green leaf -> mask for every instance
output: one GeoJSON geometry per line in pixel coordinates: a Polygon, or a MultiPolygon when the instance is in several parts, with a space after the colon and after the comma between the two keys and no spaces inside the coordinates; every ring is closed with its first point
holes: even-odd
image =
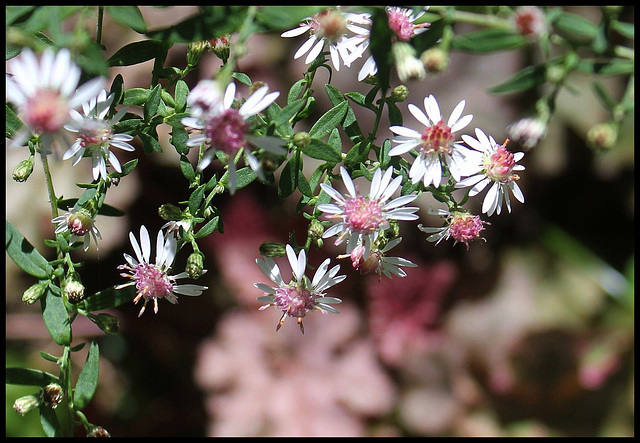
{"type": "Polygon", "coordinates": [[[183,125],[172,125],[172,130],[170,139],[170,143],[175,147],[177,153],[181,155],[185,155],[189,152],[190,148],[186,144],[189,138],[188,133],[183,125]]]}
{"type": "Polygon", "coordinates": [[[145,33],[147,30],[146,24],[142,15],[138,7],[136,6],[106,6],[105,11],[116,21],[131,28],[138,33],[145,33]]]}
{"type": "Polygon", "coordinates": [[[50,288],[47,288],[44,295],[40,297],[41,305],[41,309],[44,322],[51,336],[55,343],[61,346],[66,346],[71,344],[72,334],[71,329],[71,325],[68,312],[61,297],[54,295],[50,288]]]}
{"type": "Polygon", "coordinates": [[[144,106],[144,111],[143,116],[145,122],[149,122],[154,115],[156,115],[161,99],[162,86],[158,83],[149,93],[148,98],[144,106]]]}
{"type": "Polygon", "coordinates": [[[96,342],[92,342],[89,349],[85,363],[78,377],[78,380],[75,387],[73,409],[77,411],[84,409],[87,406],[94,394],[98,383],[99,375],[99,347],[96,342]]]}
{"type": "Polygon", "coordinates": [[[303,153],[313,158],[326,161],[335,164],[339,163],[342,159],[341,152],[336,150],[333,146],[321,140],[314,138],[312,138],[309,143],[309,144],[299,149],[303,152],[303,153]]]}
{"type": "Polygon", "coordinates": [[[364,161],[368,159],[370,144],[369,140],[365,140],[361,142],[354,145],[349,151],[344,159],[344,163],[346,166],[353,167],[359,163],[364,161]]]}
{"type": "Polygon", "coordinates": [[[19,118],[15,113],[10,105],[7,102],[6,107],[6,137],[11,138],[23,125],[22,121],[19,118]]]}
{"type": "Polygon", "coordinates": [[[22,236],[8,220],[6,220],[6,250],[8,254],[14,262],[20,269],[29,274],[40,279],[46,279],[52,274],[53,269],[46,259],[22,236]]]}
{"type": "Polygon", "coordinates": [[[516,34],[511,30],[505,29],[498,29],[487,28],[461,35],[457,35],[452,39],[451,48],[455,50],[464,51],[474,53],[486,53],[503,50],[511,50],[526,45],[527,41],[523,36],[516,34]]]}
{"type": "Polygon", "coordinates": [[[619,59],[615,58],[605,62],[595,62],[591,60],[580,60],[576,66],[576,70],[588,74],[611,75],[617,75],[634,74],[634,60],[619,59]]]}
{"type": "Polygon", "coordinates": [[[162,148],[160,144],[156,138],[148,134],[142,132],[138,134],[143,143],[143,147],[145,154],[150,154],[154,152],[162,152],[162,148]]]}
{"type": "Polygon", "coordinates": [[[128,44],[117,51],[107,60],[107,64],[109,67],[118,66],[129,66],[145,62],[156,57],[162,48],[162,42],[157,40],[145,40],[128,44]]]}
{"type": "Polygon", "coordinates": [[[288,93],[287,102],[287,103],[291,103],[299,98],[305,85],[307,84],[307,80],[303,78],[295,82],[291,87],[288,93]]]}
{"type": "Polygon", "coordinates": [[[215,216],[204,225],[198,232],[193,235],[196,239],[205,237],[211,234],[214,230],[218,230],[221,232],[220,228],[221,224],[220,225],[221,220],[219,216],[215,216]]]}
{"type": "Polygon", "coordinates": [[[149,96],[149,90],[142,88],[132,88],[125,91],[124,94],[123,105],[132,106],[140,106],[144,105],[147,101],[149,96]]]}
{"type": "Polygon", "coordinates": [[[49,437],[61,437],[62,433],[60,424],[54,409],[48,406],[43,403],[41,403],[39,407],[40,419],[41,425],[45,434],[49,437]]]}
{"type": "Polygon", "coordinates": [[[296,171],[294,170],[293,159],[292,159],[286,163],[281,172],[280,178],[278,184],[278,196],[283,199],[291,195],[294,191],[296,187],[296,182],[295,177],[296,171]]]}
{"type": "Polygon", "coordinates": [[[178,80],[175,87],[175,108],[176,112],[183,112],[186,110],[187,102],[187,97],[190,91],[188,85],[182,80],[178,80]]]}
{"type": "Polygon", "coordinates": [[[573,43],[577,44],[588,45],[596,38],[598,30],[596,25],[585,17],[565,12],[561,12],[557,17],[552,24],[556,32],[563,37],[573,43]]]}
{"type": "Polygon", "coordinates": [[[634,39],[634,24],[622,22],[615,20],[611,24],[611,29],[614,30],[624,37],[630,39],[634,39]]]}
{"type": "Polygon", "coordinates": [[[115,171],[109,174],[110,176],[115,177],[123,177],[127,175],[134,170],[137,165],[138,161],[138,159],[134,159],[121,166],[123,167],[122,168],[122,172],[121,173],[115,172],[115,171]]]}
{"type": "Polygon", "coordinates": [[[167,44],[184,43],[207,40],[238,31],[244,21],[246,14],[247,6],[203,6],[199,12],[177,24],[164,28],[147,32],[146,34],[149,38],[164,40],[167,44]]]}
{"type": "Polygon", "coordinates": [[[9,367],[5,369],[6,379],[6,384],[42,386],[55,382],[59,382],[57,377],[49,373],[34,369],[22,368],[13,368],[9,367]]]}
{"type": "Polygon", "coordinates": [[[497,94],[515,92],[527,90],[542,84],[545,82],[545,66],[528,66],[517,73],[503,83],[489,89],[489,92],[497,94]]]}
{"type": "Polygon", "coordinates": [[[136,290],[134,285],[130,285],[118,290],[113,287],[108,288],[98,292],[85,299],[79,306],[86,312],[94,312],[114,308],[130,301],[136,296],[136,290]]]}
{"type": "Polygon", "coordinates": [[[310,137],[320,139],[327,135],[342,122],[346,114],[348,107],[348,103],[344,101],[332,108],[322,115],[309,131],[310,137]]]}
{"type": "Polygon", "coordinates": [[[386,11],[381,8],[375,10],[372,16],[372,22],[370,34],[370,51],[374,59],[378,69],[377,74],[378,80],[384,96],[389,88],[389,82],[391,69],[394,63],[392,59],[391,46],[391,42],[394,35],[390,29],[388,23],[388,17],[386,11]]]}
{"type": "Polygon", "coordinates": [[[395,103],[388,101],[387,104],[388,108],[389,122],[390,125],[403,125],[403,117],[401,112],[395,103]]]}
{"type": "Polygon", "coordinates": [[[240,82],[250,87],[252,83],[249,76],[246,74],[238,72],[234,72],[230,75],[240,82]]]}
{"type": "Polygon", "coordinates": [[[8,27],[22,17],[30,13],[34,10],[35,6],[21,6],[7,5],[5,9],[5,26],[8,27]]]}
{"type": "Polygon", "coordinates": [[[185,155],[181,155],[180,158],[180,168],[184,177],[188,180],[191,181],[195,178],[195,171],[192,165],[189,160],[185,155]]]}
{"type": "Polygon", "coordinates": [[[188,204],[189,210],[192,215],[196,215],[199,209],[204,197],[204,192],[205,184],[201,185],[192,192],[189,198],[189,202],[188,204]]]}

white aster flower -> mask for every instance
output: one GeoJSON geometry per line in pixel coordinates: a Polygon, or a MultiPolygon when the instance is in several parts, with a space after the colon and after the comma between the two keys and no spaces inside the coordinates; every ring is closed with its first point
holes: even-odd
{"type": "Polygon", "coordinates": [[[369,24],[369,14],[344,13],[338,9],[330,8],[305,19],[298,27],[281,33],[281,37],[296,37],[309,32],[309,39],[294,53],[294,60],[306,55],[305,63],[309,64],[321,54],[326,45],[328,45],[331,61],[335,69],[339,72],[341,59],[345,66],[349,67],[353,61],[363,53],[358,48],[366,39],[359,35],[365,30],[360,26],[369,24]],[[348,38],[349,32],[356,34],[348,38]],[[355,58],[352,53],[358,54],[355,58]]]}
{"type": "Polygon", "coordinates": [[[399,176],[392,180],[393,167],[384,171],[377,169],[373,175],[368,196],[360,195],[346,169],[341,166],[340,171],[347,193],[346,197],[329,185],[322,183],[321,187],[336,203],[318,204],[317,209],[328,214],[330,218],[342,220],[326,230],[323,234],[324,239],[338,234],[335,244],[338,245],[348,238],[346,251],[349,255],[358,244],[362,244],[364,248],[363,258],[367,259],[372,245],[378,237],[379,232],[389,228],[389,220],[414,220],[418,218],[417,207],[407,207],[403,206],[416,199],[417,195],[406,195],[390,200],[391,197],[401,185],[402,177],[399,176]]]}
{"type": "Polygon", "coordinates": [[[95,220],[87,210],[81,209],[68,208],[68,212],[51,220],[54,224],[58,224],[55,230],[55,235],[66,231],[70,232],[69,246],[73,245],[79,238],[83,238],[83,249],[85,252],[89,249],[91,237],[93,237],[97,250],[97,243],[98,239],[102,239],[101,235],[95,224],[95,220]]]}
{"type": "Polygon", "coordinates": [[[20,55],[7,62],[6,93],[7,100],[17,106],[17,115],[25,125],[14,136],[10,146],[23,146],[31,134],[38,136],[41,153],[46,155],[57,151],[57,145],[69,146],[63,130],[70,118],[70,110],[77,108],[94,96],[104,87],[105,79],[100,77],[92,79],[78,88],[81,70],[71,59],[71,52],[64,47],[56,53],[50,48],[44,50],[39,60],[30,49],[24,48],[20,55]]]}
{"type": "Polygon", "coordinates": [[[359,245],[352,250],[350,254],[339,255],[337,258],[350,258],[352,262],[352,267],[357,270],[362,274],[373,272],[377,274],[380,281],[382,274],[392,279],[392,274],[400,277],[404,277],[408,274],[400,267],[414,267],[418,266],[406,259],[399,257],[389,257],[385,254],[401,242],[402,236],[389,241],[381,250],[375,243],[370,252],[368,258],[364,259],[365,248],[363,245],[359,245]]]}
{"type": "Polygon", "coordinates": [[[389,155],[398,156],[408,152],[413,149],[418,150],[418,155],[413,162],[409,172],[410,178],[414,184],[422,180],[425,187],[432,184],[436,187],[440,186],[443,177],[442,170],[443,162],[448,167],[448,171],[455,181],[461,180],[467,148],[455,140],[454,133],[466,127],[472,119],[472,114],[462,116],[465,100],[460,101],[451,114],[445,125],[438,103],[432,94],[424,99],[426,114],[414,104],[409,104],[408,109],[415,118],[426,127],[421,132],[404,126],[393,126],[389,129],[397,135],[392,141],[399,144],[390,150],[389,155]]]}
{"type": "Polygon", "coordinates": [[[155,262],[151,264],[151,247],[150,238],[146,228],[143,224],[140,229],[140,244],[132,232],[128,234],[136,256],[135,258],[126,253],[123,254],[127,263],[118,267],[118,269],[125,269],[129,273],[122,273],[121,276],[131,278],[131,282],[116,286],[116,290],[135,284],[137,295],[133,301],[137,304],[141,299],[145,299],[138,316],[143,314],[147,303],[152,299],[154,304],[154,313],[158,313],[158,299],[164,298],[175,305],[178,301],[177,294],[191,296],[199,296],[208,287],[191,284],[176,285],[176,280],[188,277],[187,272],[182,272],[172,276],[168,274],[174,261],[178,243],[173,235],[164,236],[161,229],[158,233],[156,243],[156,253],[155,262]]]}
{"type": "Polygon", "coordinates": [[[459,211],[455,210],[451,212],[446,209],[429,210],[433,214],[444,217],[446,221],[444,226],[440,227],[423,227],[421,224],[417,227],[422,231],[431,234],[426,240],[438,244],[443,240],[454,239],[455,243],[464,243],[469,250],[469,243],[477,238],[480,238],[480,233],[485,229],[484,225],[491,224],[481,220],[479,216],[475,216],[465,211],[459,211]]]}
{"type": "Polygon", "coordinates": [[[63,154],[63,160],[74,157],[73,166],[77,164],[87,152],[91,153],[93,177],[95,181],[100,177],[107,179],[107,159],[116,171],[121,173],[122,169],[119,161],[114,153],[110,151],[110,146],[127,151],[135,151],[134,147],[128,143],[134,137],[128,134],[114,134],[113,127],[127,112],[127,107],[122,108],[111,119],[105,120],[114,98],[113,93],[107,97],[107,90],[102,90],[98,95],[82,105],[83,114],[71,109],[72,121],[64,127],[71,132],[78,133],[78,137],[71,147],[63,154]]]}
{"type": "Polygon", "coordinates": [[[285,143],[277,137],[269,136],[256,136],[250,134],[250,118],[264,110],[275,101],[280,92],[268,92],[268,86],[262,86],[257,90],[237,109],[232,107],[235,99],[236,87],[234,82],[229,83],[226,88],[224,94],[220,93],[220,86],[217,82],[210,80],[203,80],[191,91],[187,99],[188,103],[192,103],[191,116],[182,119],[182,123],[194,132],[187,142],[187,146],[194,147],[205,145],[209,146],[198,166],[198,170],[202,170],[208,166],[218,150],[224,152],[228,158],[229,189],[231,194],[235,194],[236,184],[236,167],[235,160],[237,152],[242,150],[247,163],[260,179],[264,179],[259,161],[248,148],[252,146],[256,148],[261,148],[278,155],[284,155],[287,151],[282,147],[285,143]]]}
{"type": "Polygon", "coordinates": [[[508,141],[501,145],[497,144],[493,138],[487,135],[477,127],[475,131],[477,139],[467,135],[462,136],[465,143],[471,148],[477,151],[476,155],[470,156],[468,164],[469,168],[465,175],[471,175],[455,184],[457,188],[472,187],[468,195],[472,197],[483,191],[487,185],[492,184],[483,201],[482,212],[490,216],[495,213],[500,214],[503,201],[510,213],[511,209],[509,190],[519,202],[524,203],[524,196],[517,183],[519,176],[513,171],[520,171],[526,168],[522,165],[515,164],[524,157],[524,152],[511,153],[505,148],[508,141]]]}
{"type": "Polygon", "coordinates": [[[272,287],[262,283],[254,283],[255,287],[263,291],[265,295],[257,298],[256,300],[269,303],[258,308],[263,310],[269,307],[274,307],[284,312],[275,330],[279,330],[287,317],[297,318],[300,329],[304,333],[302,320],[309,311],[317,310],[323,313],[339,313],[331,304],[342,303],[340,299],[332,297],[326,297],[323,291],[346,279],[345,275],[336,276],[341,266],[339,264],[329,269],[330,258],[325,259],[316,271],[312,280],[305,275],[307,263],[305,249],[301,250],[297,256],[291,245],[286,245],[286,254],[292,270],[292,278],[288,284],[283,279],[279,267],[271,257],[263,257],[263,259],[256,259],[256,263],[262,271],[276,286],[272,287]]]}

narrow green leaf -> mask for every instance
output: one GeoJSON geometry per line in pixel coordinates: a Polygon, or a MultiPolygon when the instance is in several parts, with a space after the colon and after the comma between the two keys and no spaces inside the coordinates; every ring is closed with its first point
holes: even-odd
{"type": "Polygon", "coordinates": [[[557,33],[573,43],[586,45],[591,43],[596,37],[598,31],[596,25],[585,17],[562,11],[552,23],[553,27],[557,33]]]}
{"type": "Polygon", "coordinates": [[[138,161],[138,159],[134,159],[121,166],[123,167],[122,168],[122,172],[121,173],[115,172],[115,171],[109,174],[110,176],[115,177],[123,177],[127,175],[134,170],[137,165],[138,161]]]}
{"type": "Polygon", "coordinates": [[[136,6],[106,6],[105,10],[113,19],[122,24],[131,28],[138,33],[145,33],[147,30],[146,24],[142,15],[138,7],[136,6]]]}
{"type": "Polygon", "coordinates": [[[322,116],[318,120],[309,131],[310,137],[320,139],[327,135],[341,123],[345,116],[348,108],[348,103],[344,101],[329,110],[322,116]]]}
{"type": "Polygon", "coordinates": [[[464,51],[474,53],[486,53],[503,50],[511,50],[526,45],[527,41],[523,36],[516,34],[511,30],[507,29],[499,29],[487,28],[461,35],[457,35],[452,39],[451,48],[455,50],[464,51]]]}
{"type": "Polygon", "coordinates": [[[73,408],[77,411],[84,409],[88,405],[94,394],[98,383],[99,375],[99,347],[96,342],[92,342],[89,348],[85,363],[78,377],[78,380],[75,387],[73,408]]]}
{"type": "Polygon", "coordinates": [[[170,143],[175,147],[177,153],[181,155],[185,155],[189,152],[190,148],[186,144],[189,138],[188,133],[183,125],[173,125],[170,139],[170,143]]]}
{"type": "Polygon", "coordinates": [[[145,62],[154,59],[162,48],[162,42],[158,40],[145,40],[141,41],[135,42],[126,45],[118,50],[107,60],[107,64],[109,67],[118,66],[129,66],[145,62]]]}
{"type": "Polygon", "coordinates": [[[151,154],[154,152],[162,152],[162,148],[160,144],[157,139],[150,135],[142,132],[138,134],[143,143],[143,149],[146,154],[151,154]]]}
{"type": "Polygon", "coordinates": [[[86,312],[94,312],[114,308],[130,301],[136,296],[136,290],[134,285],[131,285],[118,290],[113,287],[108,288],[98,292],[86,298],[79,306],[86,312]]]}
{"type": "Polygon", "coordinates": [[[248,86],[251,86],[252,82],[250,78],[247,74],[238,72],[234,72],[230,75],[240,82],[248,86]]]}
{"type": "Polygon", "coordinates": [[[350,167],[354,167],[359,163],[364,161],[368,159],[370,144],[371,143],[367,140],[361,142],[354,145],[349,151],[346,156],[344,160],[345,165],[350,167]]]}
{"type": "Polygon", "coordinates": [[[199,209],[204,197],[204,191],[205,185],[201,185],[195,189],[191,194],[189,198],[189,202],[188,204],[189,210],[192,215],[196,215],[199,209]]]}
{"type": "Polygon", "coordinates": [[[178,80],[175,87],[175,108],[176,112],[183,112],[186,110],[187,102],[187,97],[190,91],[188,85],[182,80],[178,80]]]}
{"type": "Polygon", "coordinates": [[[305,84],[306,86],[307,80],[303,78],[295,82],[291,87],[288,93],[287,102],[289,104],[300,98],[304,86],[305,84]]]}
{"type": "Polygon", "coordinates": [[[7,5],[5,9],[5,26],[8,27],[22,17],[32,12],[35,6],[23,6],[7,5]]]}
{"type": "Polygon", "coordinates": [[[41,309],[44,322],[51,336],[55,343],[61,346],[66,346],[71,344],[72,337],[71,326],[68,312],[61,297],[54,295],[49,287],[40,299],[41,303],[41,309]]]}
{"type": "Polygon", "coordinates": [[[580,60],[576,66],[576,70],[588,74],[611,75],[617,75],[634,74],[634,61],[630,60],[613,58],[607,62],[596,62],[589,60],[580,60]]]}
{"type": "Polygon", "coordinates": [[[54,382],[58,382],[58,377],[48,373],[39,370],[26,368],[15,368],[9,367],[5,369],[6,379],[6,384],[24,385],[43,386],[54,382]]]}
{"type": "Polygon", "coordinates": [[[195,171],[192,165],[189,160],[185,155],[181,155],[180,160],[180,168],[184,177],[188,180],[191,181],[195,178],[195,171]]]}
{"type": "Polygon", "coordinates": [[[8,220],[6,220],[6,251],[15,264],[26,273],[40,279],[44,279],[49,277],[53,271],[53,269],[46,259],[32,246],[8,220]]]}
{"type": "Polygon", "coordinates": [[[514,75],[510,78],[501,84],[493,87],[489,89],[489,92],[496,94],[523,91],[535,87],[544,83],[545,81],[545,70],[544,66],[528,66],[514,75]]]}
{"type": "Polygon", "coordinates": [[[278,185],[278,196],[283,199],[291,195],[294,191],[296,187],[295,176],[295,172],[293,169],[293,160],[289,160],[282,169],[278,185]]]}
{"type": "Polygon", "coordinates": [[[39,407],[41,425],[45,434],[49,437],[61,437],[62,433],[60,424],[54,409],[42,403],[39,407]]]}
{"type": "Polygon", "coordinates": [[[300,148],[302,152],[310,157],[317,159],[326,161],[335,164],[339,163],[342,159],[341,152],[337,151],[333,146],[321,140],[314,138],[312,138],[309,143],[309,144],[301,148],[300,148]]]}
{"type": "Polygon", "coordinates": [[[217,230],[221,232],[221,220],[219,216],[215,216],[210,220],[201,228],[200,228],[198,232],[194,234],[194,238],[199,239],[210,235],[213,231],[217,230]]]}
{"type": "Polygon", "coordinates": [[[7,102],[6,107],[6,131],[5,133],[7,138],[11,138],[23,125],[23,124],[19,117],[15,113],[10,105],[7,102]]]}
{"type": "Polygon", "coordinates": [[[142,88],[132,88],[125,91],[124,94],[123,105],[132,106],[140,106],[144,105],[147,101],[149,96],[149,90],[142,88]]]}
{"type": "Polygon", "coordinates": [[[144,112],[143,116],[145,122],[149,122],[154,115],[156,115],[161,99],[162,86],[158,83],[149,93],[148,98],[144,106],[144,112]]]}
{"type": "Polygon", "coordinates": [[[630,23],[622,22],[615,20],[611,24],[611,28],[617,32],[624,37],[630,39],[634,39],[634,24],[630,23]]]}

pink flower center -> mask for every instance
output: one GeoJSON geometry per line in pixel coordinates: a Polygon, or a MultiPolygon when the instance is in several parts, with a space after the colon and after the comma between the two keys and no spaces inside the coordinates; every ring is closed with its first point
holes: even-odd
{"type": "Polygon", "coordinates": [[[80,212],[74,214],[70,214],[67,219],[67,226],[70,233],[79,237],[83,236],[92,229],[93,223],[91,217],[80,212]]]}
{"type": "Polygon", "coordinates": [[[504,183],[516,178],[511,174],[512,170],[515,165],[514,155],[510,152],[503,145],[498,147],[494,153],[485,157],[484,164],[486,174],[490,179],[504,183]]]}
{"type": "Polygon", "coordinates": [[[359,232],[371,232],[376,230],[387,221],[382,214],[382,210],[377,201],[371,201],[362,196],[347,199],[345,203],[345,223],[351,230],[359,232]]]}
{"type": "Polygon", "coordinates": [[[432,126],[426,127],[421,137],[423,148],[426,152],[428,154],[441,151],[448,153],[454,139],[454,135],[453,135],[450,127],[444,124],[442,120],[432,126]]]}
{"type": "Polygon", "coordinates": [[[108,144],[114,132],[105,124],[96,121],[88,124],[79,132],[80,143],[83,148],[97,148],[103,145],[108,144]]]}
{"type": "Polygon", "coordinates": [[[37,91],[34,95],[26,100],[24,123],[38,133],[51,133],[59,131],[69,119],[69,107],[58,91],[43,89],[37,91]]]}
{"type": "Polygon", "coordinates": [[[462,213],[454,213],[452,216],[449,227],[449,232],[452,238],[459,242],[467,244],[479,236],[481,231],[485,229],[484,226],[487,222],[482,221],[479,216],[474,216],[470,214],[462,213]]]}
{"type": "Polygon", "coordinates": [[[341,12],[327,9],[313,16],[313,20],[309,24],[313,33],[325,38],[331,42],[337,42],[342,35],[346,32],[346,21],[341,12]]]}
{"type": "Polygon", "coordinates": [[[393,31],[399,40],[404,41],[408,41],[411,39],[414,29],[414,25],[410,20],[408,16],[399,11],[387,11],[388,17],[389,28],[393,31]]]}
{"type": "Polygon", "coordinates": [[[174,286],[165,272],[155,265],[145,263],[141,263],[136,266],[133,278],[136,284],[137,293],[147,299],[169,297],[171,296],[174,286]]]}
{"type": "Polygon", "coordinates": [[[361,274],[366,274],[372,272],[380,273],[379,272],[381,266],[382,254],[379,250],[371,250],[368,258],[365,261],[364,256],[365,249],[363,245],[359,245],[353,249],[350,255],[353,268],[360,271],[361,274]]]}
{"type": "Polygon", "coordinates": [[[205,127],[205,135],[210,142],[211,146],[216,149],[221,150],[229,154],[233,154],[239,149],[244,146],[244,137],[248,130],[249,126],[243,117],[239,114],[238,110],[232,109],[227,109],[219,115],[210,118],[205,127]]]}
{"type": "Polygon", "coordinates": [[[314,308],[315,298],[316,298],[315,294],[304,288],[293,286],[294,287],[276,288],[275,297],[274,301],[275,305],[289,316],[301,318],[305,316],[308,311],[314,308]]]}

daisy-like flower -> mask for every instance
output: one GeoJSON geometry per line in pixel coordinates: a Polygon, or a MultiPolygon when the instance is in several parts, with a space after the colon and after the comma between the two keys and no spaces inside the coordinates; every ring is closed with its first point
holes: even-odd
{"type": "Polygon", "coordinates": [[[164,298],[175,305],[178,301],[177,294],[191,296],[198,296],[209,287],[192,284],[176,284],[176,280],[188,277],[187,272],[182,272],[175,275],[168,275],[174,260],[177,248],[177,242],[173,235],[164,236],[161,229],[158,233],[156,243],[156,254],[155,263],[150,263],[151,249],[150,237],[146,228],[143,224],[140,229],[140,243],[132,232],[128,234],[136,256],[135,258],[126,253],[123,254],[127,264],[119,265],[118,269],[125,270],[129,273],[121,273],[122,277],[131,278],[131,282],[116,286],[116,290],[132,285],[136,286],[137,295],[133,300],[136,304],[143,298],[144,302],[138,316],[142,316],[147,304],[152,299],[154,304],[154,313],[158,313],[158,300],[164,298]]]}
{"type": "Polygon", "coordinates": [[[279,267],[271,257],[263,257],[263,259],[256,259],[256,263],[262,271],[277,287],[272,287],[262,283],[254,283],[255,287],[263,291],[265,295],[257,298],[256,300],[269,303],[258,308],[262,310],[272,306],[284,312],[276,327],[276,332],[281,327],[287,317],[297,318],[300,329],[304,334],[304,329],[302,321],[309,311],[317,310],[323,313],[339,313],[330,305],[341,303],[340,299],[332,297],[326,297],[324,291],[345,279],[346,275],[337,276],[340,264],[328,269],[330,258],[323,261],[316,271],[311,281],[305,274],[307,263],[305,249],[301,250],[297,256],[291,245],[286,245],[286,254],[292,270],[292,280],[287,284],[283,279],[279,267]]]}
{"type": "Polygon", "coordinates": [[[70,119],[70,110],[77,108],[94,96],[104,87],[105,79],[101,77],[92,79],[78,88],[81,70],[71,59],[71,52],[64,47],[56,53],[50,48],[44,50],[39,60],[31,50],[24,48],[21,54],[8,62],[6,78],[6,98],[17,106],[19,116],[24,125],[14,136],[10,146],[23,146],[31,134],[38,136],[41,153],[46,155],[57,151],[57,145],[68,146],[63,127],[70,119]]]}
{"type": "Polygon", "coordinates": [[[98,95],[82,105],[83,114],[71,109],[71,116],[73,121],[65,125],[65,129],[78,134],[78,138],[63,156],[63,160],[74,157],[73,166],[77,164],[87,152],[91,153],[93,177],[95,181],[100,177],[107,179],[107,160],[118,173],[122,172],[122,168],[115,154],[109,150],[113,147],[128,151],[135,151],[134,147],[128,143],[134,137],[127,134],[114,134],[113,127],[127,112],[127,107],[122,108],[111,118],[107,120],[105,118],[111,107],[114,97],[113,93],[107,97],[107,90],[102,90],[98,95]]]}
{"type": "Polygon", "coordinates": [[[415,118],[426,127],[421,132],[402,126],[391,126],[390,130],[397,135],[392,141],[399,144],[390,150],[389,155],[398,156],[408,152],[413,149],[418,150],[418,155],[413,162],[409,172],[410,178],[414,184],[422,180],[425,187],[432,184],[436,187],[440,186],[443,177],[442,170],[443,163],[447,166],[450,174],[457,183],[461,178],[467,149],[461,144],[455,141],[454,133],[466,127],[474,117],[470,114],[462,116],[465,100],[460,101],[451,114],[445,125],[437,100],[432,94],[424,99],[426,114],[414,104],[409,104],[408,109],[415,118]]]}
{"type": "Polygon", "coordinates": [[[464,243],[469,250],[469,243],[477,238],[480,238],[480,233],[486,228],[483,226],[491,223],[482,221],[479,216],[475,216],[469,213],[461,211],[455,211],[451,212],[445,209],[439,209],[431,212],[436,215],[440,215],[446,219],[446,224],[442,227],[423,227],[421,224],[417,227],[422,231],[431,234],[426,240],[438,244],[443,240],[454,239],[455,243],[464,243]]]}
{"type": "Polygon", "coordinates": [[[182,123],[187,127],[197,131],[196,135],[192,134],[187,142],[187,146],[194,147],[205,145],[209,146],[199,164],[197,169],[201,171],[209,165],[217,151],[222,151],[228,158],[229,189],[231,194],[235,194],[236,184],[236,154],[242,149],[246,161],[259,178],[264,179],[264,175],[257,159],[248,148],[252,147],[261,148],[277,155],[284,155],[287,151],[283,148],[284,142],[277,137],[269,136],[255,136],[250,134],[251,126],[249,119],[263,110],[273,103],[279,95],[279,91],[268,93],[268,86],[262,86],[257,90],[237,109],[232,107],[236,91],[236,86],[234,82],[229,83],[223,95],[218,83],[211,80],[202,80],[189,94],[188,101],[191,105],[191,116],[182,119],[182,123]]]}
{"type": "Polygon", "coordinates": [[[350,258],[352,262],[352,267],[357,270],[362,274],[373,272],[378,275],[380,281],[383,275],[392,278],[392,274],[404,278],[407,274],[400,266],[411,267],[418,266],[406,259],[399,257],[389,257],[385,254],[401,242],[402,236],[389,241],[381,250],[377,245],[373,246],[369,254],[368,258],[364,259],[365,248],[363,245],[359,245],[352,250],[350,254],[339,255],[337,258],[350,258]]]}
{"type": "Polygon", "coordinates": [[[363,258],[367,260],[372,245],[378,237],[379,232],[390,227],[389,220],[414,220],[418,218],[417,211],[419,207],[404,207],[409,203],[416,199],[417,195],[405,195],[389,200],[401,184],[402,177],[398,176],[392,180],[393,167],[384,171],[377,169],[373,175],[368,196],[359,194],[349,174],[345,168],[341,167],[340,172],[347,193],[346,197],[329,185],[322,183],[321,187],[336,203],[318,204],[317,209],[328,214],[330,218],[342,220],[326,230],[323,234],[324,239],[338,234],[335,244],[338,245],[348,238],[346,251],[348,255],[361,243],[364,247],[363,258]]]}
{"type": "Polygon", "coordinates": [[[368,31],[361,27],[370,23],[369,14],[363,13],[359,14],[342,12],[339,8],[329,8],[305,19],[298,27],[281,33],[281,37],[296,37],[309,32],[309,39],[294,53],[294,60],[306,55],[305,63],[309,64],[319,56],[328,43],[331,61],[335,69],[339,72],[341,59],[345,66],[349,67],[353,61],[364,52],[359,50],[359,46],[367,39],[361,35],[368,31]],[[349,32],[356,34],[348,38],[349,32]],[[358,54],[355,57],[352,53],[358,54]]]}
{"type": "Polygon", "coordinates": [[[487,185],[492,184],[483,201],[482,212],[490,216],[495,213],[500,214],[503,201],[504,201],[508,211],[511,212],[509,190],[519,202],[524,203],[524,196],[517,183],[519,176],[513,171],[520,171],[526,168],[522,165],[515,164],[524,157],[524,152],[511,153],[506,148],[508,141],[501,145],[497,144],[492,136],[488,136],[477,127],[475,131],[477,139],[467,135],[462,136],[465,143],[476,151],[476,155],[470,156],[468,160],[469,170],[465,175],[471,175],[455,184],[457,188],[472,187],[468,195],[472,197],[483,191],[487,185]]]}
{"type": "Polygon", "coordinates": [[[66,231],[70,232],[69,246],[75,243],[79,238],[83,238],[84,249],[85,253],[89,248],[92,236],[97,250],[97,242],[101,237],[100,233],[95,224],[95,220],[87,210],[83,209],[68,208],[68,212],[51,220],[54,224],[58,224],[55,230],[55,235],[66,231]]]}

